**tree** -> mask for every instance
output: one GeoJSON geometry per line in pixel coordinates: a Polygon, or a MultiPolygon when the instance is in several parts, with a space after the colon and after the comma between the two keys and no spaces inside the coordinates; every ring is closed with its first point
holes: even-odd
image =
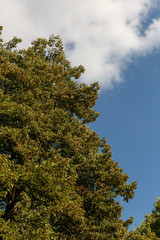
{"type": "Polygon", "coordinates": [[[92,109],[98,96],[99,83],[94,83],[89,86],[78,81],[84,70],[83,66],[73,67],[65,56],[61,39],[52,35],[49,40],[40,38],[32,42],[32,46],[25,50],[17,50],[16,46],[21,40],[16,37],[6,43],[0,42],[0,154],[0,201],[1,205],[0,218],[0,235],[2,240],[29,239],[89,239],[123,239],[128,227],[132,220],[131,218],[126,221],[121,220],[122,207],[117,200],[120,195],[126,201],[133,198],[137,182],[127,183],[128,177],[112,158],[112,152],[105,139],[100,139],[97,133],[91,130],[86,124],[95,121],[99,114],[92,109]]]}
{"type": "Polygon", "coordinates": [[[150,226],[150,219],[145,219],[147,220],[143,221],[141,225],[128,233],[128,236],[125,238],[128,240],[158,240],[155,234],[152,230],[150,226]]]}
{"type": "Polygon", "coordinates": [[[146,214],[145,219],[139,227],[134,229],[134,230],[130,232],[127,239],[132,240],[146,240],[150,239],[152,240],[156,240],[160,239],[160,199],[157,199],[154,205],[154,209],[152,210],[151,214],[146,214]]]}

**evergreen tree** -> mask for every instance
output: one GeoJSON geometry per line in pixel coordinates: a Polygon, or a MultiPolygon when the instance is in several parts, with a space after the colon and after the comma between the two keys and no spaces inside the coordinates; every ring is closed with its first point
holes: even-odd
{"type": "Polygon", "coordinates": [[[16,46],[21,40],[16,37],[6,43],[0,42],[0,202],[1,206],[0,217],[0,236],[2,240],[43,239],[79,239],[84,240],[123,239],[132,220],[131,218],[126,221],[121,220],[122,207],[117,200],[120,195],[126,202],[133,198],[136,182],[127,183],[128,177],[113,159],[111,150],[105,139],[100,139],[97,133],[91,130],[86,124],[95,121],[99,114],[93,108],[96,102],[99,86],[97,82],[88,86],[78,81],[84,70],[83,66],[73,67],[65,56],[62,42],[59,37],[50,36],[49,40],[40,38],[32,42],[32,46],[25,50],[17,50],[16,46]]]}

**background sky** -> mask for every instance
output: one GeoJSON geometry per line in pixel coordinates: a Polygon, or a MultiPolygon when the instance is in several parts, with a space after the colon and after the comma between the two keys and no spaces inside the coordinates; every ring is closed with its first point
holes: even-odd
{"type": "Polygon", "coordinates": [[[95,81],[99,81],[101,88],[98,101],[95,107],[101,114],[97,121],[89,126],[103,137],[107,137],[108,143],[112,145],[113,157],[114,161],[119,161],[119,166],[130,176],[129,181],[136,180],[138,185],[134,199],[127,204],[123,204],[124,208],[123,218],[126,219],[131,216],[135,216],[134,225],[139,223],[143,220],[146,213],[150,213],[153,207],[154,197],[160,197],[160,191],[159,187],[160,179],[160,109],[159,105],[160,101],[160,22],[160,1],[156,0],[44,0],[0,0],[1,11],[0,18],[0,24],[4,28],[2,37],[6,41],[15,36],[20,37],[24,40],[20,47],[25,47],[29,46],[30,42],[38,37],[48,37],[52,34],[56,35],[60,35],[64,43],[66,53],[73,66],[82,64],[87,70],[80,80],[89,84],[95,81]]]}

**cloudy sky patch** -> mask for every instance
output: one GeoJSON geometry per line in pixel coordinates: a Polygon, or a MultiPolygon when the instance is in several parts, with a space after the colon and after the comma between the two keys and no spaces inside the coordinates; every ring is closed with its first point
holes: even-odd
{"type": "Polygon", "coordinates": [[[145,56],[146,54],[150,53],[155,49],[159,49],[160,43],[160,18],[152,19],[149,19],[150,14],[158,7],[158,0],[83,0],[79,1],[75,0],[17,0],[0,0],[1,6],[0,25],[4,26],[3,37],[6,41],[16,36],[23,38],[23,47],[28,46],[31,41],[38,37],[48,37],[52,34],[61,36],[64,42],[66,49],[67,57],[71,60],[73,65],[83,64],[86,70],[82,80],[88,83],[99,81],[102,87],[111,88],[117,83],[123,81],[123,72],[132,61],[133,57],[145,56]],[[150,24],[146,25],[148,19],[150,24]]]}

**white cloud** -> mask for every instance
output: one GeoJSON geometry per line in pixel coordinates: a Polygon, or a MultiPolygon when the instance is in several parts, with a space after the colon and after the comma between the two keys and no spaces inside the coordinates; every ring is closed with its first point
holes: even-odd
{"type": "Polygon", "coordinates": [[[122,81],[123,70],[127,68],[127,64],[132,61],[132,57],[144,55],[152,51],[160,46],[160,19],[150,19],[150,23],[146,27],[146,21],[151,10],[160,6],[157,0],[72,0],[4,0],[0,0],[1,11],[0,18],[0,25],[4,26],[3,39],[10,39],[15,35],[23,38],[24,46],[30,45],[28,43],[37,37],[47,37],[52,34],[61,35],[64,43],[74,47],[67,50],[67,55],[74,65],[82,64],[86,68],[86,72],[82,80],[90,83],[98,80],[102,86],[110,88],[116,83],[122,81]]]}

